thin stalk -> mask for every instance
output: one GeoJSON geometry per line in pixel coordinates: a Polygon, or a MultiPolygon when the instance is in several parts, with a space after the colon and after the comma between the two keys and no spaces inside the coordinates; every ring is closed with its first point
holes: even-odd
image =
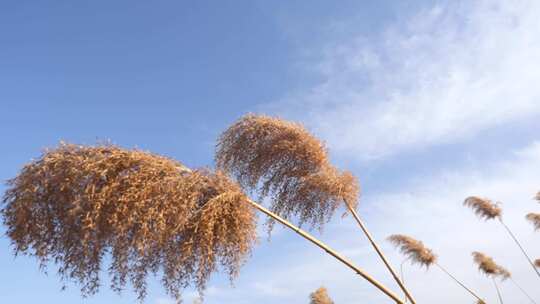
{"type": "Polygon", "coordinates": [[[379,247],[376,243],[357,213],[348,202],[345,202],[347,207],[364,233],[375,250],[385,265],[392,275],[394,279],[406,296],[410,300],[412,304],[416,304],[416,301],[400,279],[392,267],[379,247]]]}
{"type": "Polygon", "coordinates": [[[492,279],[497,292],[498,297],[500,302],[500,304],[503,304],[503,300],[498,286],[494,277],[492,279]]]}
{"type": "MultiPolygon", "coordinates": [[[[402,261],[400,265],[400,278],[403,284],[405,284],[404,275],[403,267],[404,263],[408,260],[406,259],[402,261]]],[[[408,299],[406,296],[405,298],[405,303],[409,302],[408,301],[408,299]]]]}
{"type": "Polygon", "coordinates": [[[368,274],[363,270],[356,266],[350,261],[332,249],[328,246],[309,234],[286,220],[257,203],[249,199],[249,203],[254,207],[265,214],[271,217],[285,226],[289,228],[301,236],[314,244],[325,251],[332,256],[347,266],[365,279],[381,291],[392,299],[399,304],[404,304],[404,302],[395,294],[390,290],[368,274]]]}
{"type": "Polygon", "coordinates": [[[466,286],[449,272],[446,269],[436,262],[434,264],[437,266],[446,274],[451,278],[458,284],[466,290],[478,300],[483,302],[485,301],[474,292],[466,286]]]}
{"type": "Polygon", "coordinates": [[[534,263],[525,250],[514,234],[512,232],[508,226],[504,223],[501,217],[499,217],[499,220],[500,222],[521,250],[524,255],[525,256],[535,272],[540,279],[540,273],[538,269],[536,267],[534,263]]]}
{"type": "Polygon", "coordinates": [[[510,278],[510,279],[517,288],[520,289],[520,290],[531,302],[532,303],[536,304],[536,301],[516,282],[515,281],[513,278],[510,278]]]}

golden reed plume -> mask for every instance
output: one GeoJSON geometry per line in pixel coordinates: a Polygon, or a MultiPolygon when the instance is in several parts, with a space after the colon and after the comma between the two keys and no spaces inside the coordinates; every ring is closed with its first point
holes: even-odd
{"type": "Polygon", "coordinates": [[[502,209],[496,204],[491,202],[491,200],[484,198],[480,198],[475,196],[471,196],[466,198],[463,205],[470,207],[475,213],[477,215],[481,218],[487,220],[501,217],[502,213],[502,209]]]}
{"type": "MultiPolygon", "coordinates": [[[[325,222],[329,220],[341,202],[345,201],[356,207],[359,188],[356,178],[349,172],[340,172],[329,163],[325,147],[322,142],[310,134],[301,125],[275,118],[259,115],[246,115],[233,124],[219,137],[216,154],[216,164],[218,168],[234,176],[243,187],[252,191],[257,189],[261,198],[268,196],[272,197],[271,207],[272,211],[288,219],[295,217],[299,218],[299,224],[308,223],[313,227],[322,227],[325,222]]],[[[274,221],[270,220],[270,231],[274,221]]]]}
{"type": "Polygon", "coordinates": [[[472,254],[474,262],[478,265],[478,269],[488,277],[499,277],[503,280],[507,279],[511,277],[511,273],[507,270],[501,266],[496,263],[492,258],[480,252],[473,252],[472,254]]]}
{"type": "Polygon", "coordinates": [[[540,230],[540,214],[538,213],[530,213],[526,215],[526,219],[530,221],[533,225],[535,230],[540,230]]]}
{"type": "Polygon", "coordinates": [[[419,265],[428,267],[437,261],[437,257],[432,250],[424,246],[422,242],[415,239],[411,237],[404,235],[398,235],[392,235],[387,238],[395,246],[406,256],[410,259],[412,263],[421,264],[419,265]]]}
{"type": "Polygon", "coordinates": [[[210,276],[221,264],[233,279],[239,268],[250,252],[256,238],[256,219],[253,209],[242,201],[249,200],[238,186],[223,174],[202,170],[190,171],[181,164],[171,159],[136,150],[126,150],[110,145],[88,147],[62,143],[58,148],[46,152],[40,158],[25,166],[17,177],[8,182],[8,188],[3,199],[3,220],[16,252],[36,256],[43,267],[51,261],[58,265],[58,271],[62,279],[79,282],[84,296],[97,293],[100,283],[100,273],[106,261],[105,256],[110,253],[111,259],[108,269],[114,290],[121,291],[129,281],[141,300],[146,296],[146,281],[148,273],[161,274],[161,281],[169,294],[179,299],[181,290],[193,284],[202,293],[210,276]]]}
{"type": "Polygon", "coordinates": [[[317,290],[310,294],[310,304],[334,304],[333,300],[329,297],[327,290],[325,287],[321,287],[317,289],[317,290]]]}

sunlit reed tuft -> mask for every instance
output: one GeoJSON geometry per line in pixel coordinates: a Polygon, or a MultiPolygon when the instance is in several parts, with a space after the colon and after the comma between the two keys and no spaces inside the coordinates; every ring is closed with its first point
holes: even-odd
{"type": "Polygon", "coordinates": [[[527,213],[526,219],[530,221],[534,226],[535,231],[536,230],[540,230],[540,214],[538,213],[529,213],[528,215],[527,213]]]}
{"type": "Polygon", "coordinates": [[[111,279],[111,288],[119,292],[130,282],[141,301],[146,295],[148,274],[161,275],[161,281],[168,293],[179,300],[182,289],[193,285],[202,293],[211,274],[221,265],[233,279],[250,252],[256,236],[256,219],[252,208],[243,202],[248,199],[239,186],[222,174],[203,170],[190,171],[180,163],[170,159],[141,151],[122,149],[112,145],[84,146],[61,144],[58,148],[47,151],[38,159],[25,166],[18,176],[8,182],[8,188],[3,199],[3,220],[16,253],[36,256],[42,267],[55,263],[62,279],[79,282],[83,296],[91,295],[99,291],[101,270],[108,269],[111,279]],[[107,268],[105,264],[109,257],[111,262],[107,268]]]}
{"type": "Polygon", "coordinates": [[[473,252],[472,254],[474,262],[478,265],[478,269],[487,276],[492,277],[498,277],[503,280],[507,279],[511,277],[511,273],[507,270],[501,266],[496,263],[492,258],[482,253],[478,252],[473,252]]]}
{"type": "MultiPolygon", "coordinates": [[[[354,207],[356,206],[359,187],[356,179],[349,171],[341,172],[332,166],[329,162],[326,150],[322,142],[310,134],[302,125],[267,116],[250,114],[243,117],[232,125],[219,137],[216,154],[216,163],[218,168],[233,175],[244,188],[252,191],[257,190],[260,198],[271,197],[271,210],[288,219],[297,218],[300,224],[309,223],[312,227],[322,227],[331,217],[340,204],[345,201],[354,207]]],[[[270,231],[273,220],[269,221],[270,231]]]]}
{"type": "Polygon", "coordinates": [[[475,196],[471,196],[466,198],[463,205],[470,207],[474,211],[476,215],[483,219],[488,220],[496,218],[500,218],[502,214],[502,209],[496,204],[491,202],[491,200],[484,198],[480,198],[475,196]]]}
{"type": "Polygon", "coordinates": [[[310,294],[310,304],[334,304],[333,300],[329,297],[327,290],[325,287],[320,287],[314,292],[310,294]]]}
{"type": "Polygon", "coordinates": [[[421,264],[419,265],[428,267],[437,261],[437,257],[432,250],[424,246],[422,242],[411,237],[404,235],[397,235],[392,235],[388,237],[388,240],[406,256],[410,259],[412,263],[421,264]]]}

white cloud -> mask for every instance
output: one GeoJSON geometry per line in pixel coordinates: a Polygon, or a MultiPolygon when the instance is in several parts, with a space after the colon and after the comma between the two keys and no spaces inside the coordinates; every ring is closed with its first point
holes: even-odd
{"type": "MultiPolygon", "coordinates": [[[[436,173],[430,176],[419,176],[394,192],[365,196],[359,211],[395,266],[403,259],[383,238],[394,233],[405,233],[421,239],[439,255],[439,261],[492,304],[498,302],[491,281],[480,274],[472,263],[471,252],[476,250],[484,252],[509,269],[515,278],[535,299],[539,300],[538,279],[517,248],[498,222],[484,222],[476,218],[472,211],[462,206],[463,199],[470,195],[486,196],[503,203],[505,221],[514,231],[533,257],[540,257],[540,245],[538,235],[524,218],[526,213],[540,210],[540,206],[532,200],[534,193],[540,189],[540,141],[511,154],[506,160],[479,168],[464,168],[451,172],[436,173]]],[[[341,304],[366,303],[378,304],[391,303],[388,299],[348,269],[310,244],[291,234],[294,247],[280,235],[254,255],[234,289],[220,288],[219,297],[208,295],[207,303],[229,302],[254,303],[307,303],[307,295],[320,286],[325,284],[336,303],[341,304]],[[271,248],[280,254],[272,255],[271,264],[263,266],[257,262],[258,256],[271,248]]],[[[351,258],[360,266],[397,292],[397,288],[351,219],[336,217],[321,238],[351,258]]],[[[405,269],[406,281],[419,303],[473,303],[474,299],[436,268],[427,271],[407,265],[405,269]]],[[[501,284],[504,296],[509,303],[527,303],[527,300],[511,282],[507,281],[501,284]]]]}
{"type": "Polygon", "coordinates": [[[526,119],[540,114],[540,2],[535,0],[484,0],[480,1],[451,1],[420,12],[413,18],[397,22],[375,37],[352,37],[347,41],[326,48],[322,61],[316,64],[325,81],[307,91],[299,92],[274,105],[277,113],[304,121],[325,139],[333,149],[353,154],[364,159],[378,158],[409,150],[428,147],[432,145],[456,142],[481,134],[484,130],[510,122],[526,119]]]}

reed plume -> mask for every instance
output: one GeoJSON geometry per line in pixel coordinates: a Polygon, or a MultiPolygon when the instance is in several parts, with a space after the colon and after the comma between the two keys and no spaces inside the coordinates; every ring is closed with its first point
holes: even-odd
{"type": "Polygon", "coordinates": [[[539,190],[536,194],[534,199],[538,201],[539,203],[540,201],[540,192],[539,190]]]}
{"type": "Polygon", "coordinates": [[[438,263],[438,259],[432,250],[428,248],[420,241],[406,235],[396,234],[388,237],[387,240],[389,241],[404,254],[407,258],[404,262],[410,259],[412,264],[418,264],[427,268],[428,268],[432,265],[435,265],[453,280],[473,296],[477,299],[478,303],[485,303],[483,299],[479,297],[476,293],[466,286],[454,276],[438,263]]]}
{"type": "Polygon", "coordinates": [[[464,205],[470,207],[474,211],[476,215],[485,220],[488,220],[496,218],[500,218],[502,214],[502,209],[496,204],[491,202],[491,200],[474,196],[467,197],[464,202],[464,205]]]}
{"type": "Polygon", "coordinates": [[[530,221],[533,225],[535,230],[540,230],[540,213],[529,213],[528,215],[527,213],[526,219],[530,221]]]}
{"type": "MultiPolygon", "coordinates": [[[[356,208],[359,187],[356,178],[349,172],[340,172],[329,163],[325,147],[321,141],[314,137],[301,125],[276,118],[259,115],[246,115],[229,127],[218,139],[216,155],[216,164],[218,168],[231,174],[246,189],[258,192],[260,199],[269,196],[271,200],[271,210],[287,219],[298,218],[299,224],[308,223],[313,227],[321,228],[344,200],[356,208]]],[[[270,231],[274,220],[270,219],[268,223],[270,231]]]]}
{"type": "Polygon", "coordinates": [[[471,208],[475,213],[480,218],[485,220],[498,219],[499,221],[519,248],[539,278],[540,278],[540,272],[534,265],[532,260],[523,247],[515,235],[508,226],[504,223],[502,216],[502,210],[499,206],[499,203],[492,203],[490,199],[484,198],[480,198],[475,196],[471,196],[466,198],[463,204],[471,208]]]}
{"type": "Polygon", "coordinates": [[[405,235],[392,235],[387,238],[395,246],[399,249],[401,253],[405,255],[413,264],[418,264],[427,268],[437,261],[437,257],[432,250],[424,246],[422,242],[405,235]]]}
{"type": "MultiPolygon", "coordinates": [[[[216,167],[235,177],[245,189],[257,192],[260,198],[271,197],[271,210],[286,219],[297,218],[300,224],[309,223],[311,228],[322,228],[343,202],[352,215],[395,280],[411,301],[416,303],[401,281],[368,231],[356,212],[359,186],[356,178],[348,171],[342,172],[330,164],[324,144],[305,129],[302,125],[269,116],[249,114],[241,118],[222,133],[218,140],[216,152],[216,167]]],[[[267,222],[270,233],[275,220],[271,219],[267,222]]]]}
{"type": "Polygon", "coordinates": [[[497,264],[492,258],[480,252],[473,252],[472,254],[474,262],[478,265],[478,269],[488,277],[499,277],[502,279],[506,279],[510,277],[510,273],[505,269],[497,264]]]}
{"type": "Polygon", "coordinates": [[[256,220],[253,210],[243,202],[248,199],[239,187],[222,173],[213,173],[207,170],[197,170],[191,173],[180,163],[167,158],[136,150],[126,150],[110,145],[89,147],[66,144],[61,144],[58,148],[47,151],[38,159],[25,166],[18,176],[8,182],[8,188],[3,199],[2,219],[7,228],[7,234],[14,246],[15,252],[35,256],[43,267],[53,261],[63,281],[72,280],[79,283],[84,297],[96,293],[100,285],[100,271],[105,265],[104,255],[110,254],[111,261],[108,267],[113,289],[119,292],[130,282],[141,300],[146,296],[146,280],[149,273],[162,273],[161,281],[169,294],[178,299],[183,288],[193,285],[202,293],[210,276],[220,264],[233,279],[255,242],[256,220]],[[196,221],[190,216],[198,210],[201,215],[196,221]]]}
{"type": "Polygon", "coordinates": [[[333,300],[329,297],[327,290],[325,287],[321,287],[317,289],[317,290],[310,294],[310,304],[334,304],[333,300]]]}

